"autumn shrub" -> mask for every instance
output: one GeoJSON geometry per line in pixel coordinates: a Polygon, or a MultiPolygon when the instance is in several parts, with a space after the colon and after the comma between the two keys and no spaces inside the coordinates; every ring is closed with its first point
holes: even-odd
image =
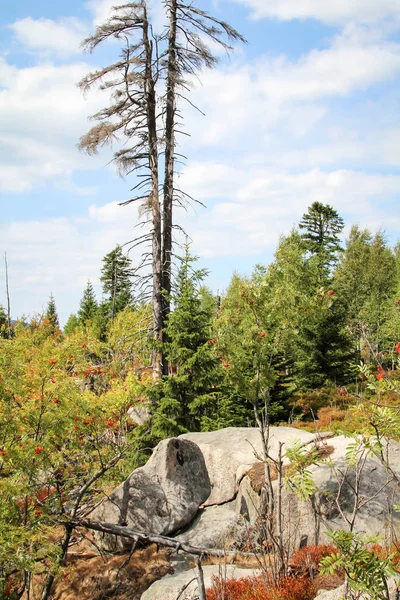
{"type": "Polygon", "coordinates": [[[298,392],[294,394],[291,399],[291,405],[296,415],[297,415],[305,420],[313,420],[313,419],[321,408],[330,407],[334,407],[340,409],[346,409],[353,402],[351,394],[350,395],[347,389],[348,388],[341,387],[337,388],[321,388],[302,393],[298,392]]]}
{"type": "Polygon", "coordinates": [[[298,550],[290,559],[290,566],[298,572],[305,573],[312,571],[315,572],[318,568],[320,562],[324,557],[332,554],[338,550],[332,545],[317,545],[315,546],[307,546],[298,550]]]}
{"type": "Polygon", "coordinates": [[[259,577],[251,577],[239,579],[230,579],[214,578],[212,586],[206,593],[207,600],[312,600],[315,596],[316,590],[314,584],[307,576],[283,578],[277,587],[272,587],[261,574],[259,577]]]}
{"type": "Polygon", "coordinates": [[[383,560],[388,558],[390,555],[392,565],[394,566],[397,571],[400,571],[400,549],[394,545],[390,548],[386,547],[376,543],[371,545],[370,550],[376,557],[383,560]]]}
{"type": "Polygon", "coordinates": [[[336,407],[322,407],[318,412],[318,428],[321,430],[331,429],[336,427],[337,424],[342,423],[345,419],[347,411],[336,407]]]}

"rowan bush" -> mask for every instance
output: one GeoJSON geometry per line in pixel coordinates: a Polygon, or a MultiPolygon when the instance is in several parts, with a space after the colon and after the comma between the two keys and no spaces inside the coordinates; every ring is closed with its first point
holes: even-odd
{"type": "Polygon", "coordinates": [[[310,569],[317,570],[320,562],[323,558],[337,552],[336,546],[330,545],[318,545],[316,546],[307,546],[299,550],[291,557],[290,562],[291,567],[300,571],[309,572],[310,569]]]}
{"type": "Polygon", "coordinates": [[[312,581],[307,576],[295,577],[287,577],[281,580],[280,585],[271,588],[271,584],[266,581],[264,577],[261,575],[257,577],[251,577],[234,580],[230,579],[215,578],[212,586],[206,593],[207,600],[312,600],[315,596],[316,590],[312,581]]]}
{"type": "Polygon", "coordinates": [[[375,556],[383,560],[391,556],[391,561],[396,570],[400,571],[400,552],[399,548],[393,545],[390,549],[376,543],[371,545],[370,550],[375,556]]]}

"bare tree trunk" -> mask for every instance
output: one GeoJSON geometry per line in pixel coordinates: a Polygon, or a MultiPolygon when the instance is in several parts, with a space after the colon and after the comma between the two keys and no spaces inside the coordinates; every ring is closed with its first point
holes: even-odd
{"type": "Polygon", "coordinates": [[[196,571],[198,584],[199,596],[199,600],[206,600],[206,593],[205,589],[204,576],[201,564],[201,557],[197,556],[195,560],[196,560],[196,571]]]}
{"type": "Polygon", "coordinates": [[[153,337],[155,344],[153,359],[153,378],[158,379],[162,373],[162,352],[161,347],[164,321],[163,317],[162,272],[162,237],[161,216],[159,194],[158,149],[155,79],[153,75],[153,44],[149,37],[149,25],[146,6],[143,4],[143,39],[146,56],[145,74],[146,100],[146,112],[149,147],[149,164],[151,175],[151,184],[150,199],[152,219],[152,263],[153,285],[152,305],[153,325],[153,337]]]}
{"type": "Polygon", "coordinates": [[[283,470],[282,451],[283,443],[279,441],[279,446],[277,466],[277,491],[276,514],[276,534],[280,565],[279,566],[279,571],[281,575],[286,576],[287,570],[287,563],[285,555],[282,521],[282,499],[283,477],[283,470]]]}
{"type": "Polygon", "coordinates": [[[8,268],[7,255],[5,252],[4,255],[6,281],[6,285],[7,305],[7,333],[9,339],[11,336],[11,313],[10,300],[9,287],[8,268]]]}
{"type": "MultiPolygon", "coordinates": [[[[69,544],[74,527],[70,524],[68,522],[65,526],[65,533],[61,543],[61,552],[59,564],[64,566],[67,555],[69,544]]],[[[56,576],[52,572],[48,576],[42,593],[41,600],[49,600],[51,592],[55,577],[56,576]]]]}
{"type": "MultiPolygon", "coordinates": [[[[174,188],[174,163],[175,141],[175,120],[176,100],[175,96],[177,77],[176,43],[177,29],[177,0],[170,0],[169,9],[168,63],[167,87],[166,92],[165,133],[165,168],[163,190],[163,224],[162,255],[163,289],[164,293],[163,300],[163,320],[166,321],[170,311],[171,275],[172,251],[172,229],[173,223],[172,219],[174,188]]],[[[167,374],[167,365],[164,363],[163,368],[164,374],[167,374]]],[[[164,333],[164,338],[166,341],[166,336],[164,333]]]]}

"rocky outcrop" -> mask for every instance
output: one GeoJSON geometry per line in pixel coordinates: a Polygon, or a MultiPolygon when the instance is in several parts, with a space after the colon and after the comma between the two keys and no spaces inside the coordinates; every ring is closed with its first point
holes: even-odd
{"type": "MultiPolygon", "coordinates": [[[[355,469],[346,467],[346,453],[352,440],[343,436],[337,436],[326,442],[330,450],[328,460],[308,467],[315,484],[316,491],[308,501],[302,500],[285,485],[283,489],[282,502],[284,534],[292,539],[294,548],[299,544],[301,539],[309,544],[318,544],[329,543],[328,531],[334,529],[349,528],[337,507],[336,498],[339,493],[340,506],[345,518],[350,519],[354,506],[355,469]]],[[[396,528],[400,523],[400,514],[393,509],[393,504],[400,504],[400,494],[397,484],[387,472],[378,458],[369,455],[361,472],[359,494],[366,502],[358,512],[353,531],[366,535],[380,534],[383,538],[393,524],[396,528]]],[[[253,523],[261,513],[261,495],[254,490],[250,477],[246,476],[241,482],[237,499],[237,509],[253,523]]],[[[395,472],[400,473],[400,444],[391,441],[388,450],[390,464],[395,472]]]]}
{"type": "MultiPolygon", "coordinates": [[[[130,527],[150,533],[174,536],[177,540],[199,547],[229,548],[236,545],[246,533],[254,531],[254,540],[258,541],[257,528],[252,528],[259,518],[265,518],[263,483],[264,471],[260,433],[256,428],[228,428],[223,430],[206,433],[191,433],[161,442],[146,465],[138,469],[91,513],[91,519],[130,527]]],[[[315,492],[308,500],[302,500],[285,484],[282,491],[283,531],[286,540],[290,540],[291,550],[296,550],[301,542],[310,545],[330,542],[326,532],[333,529],[347,528],[344,517],[350,518],[354,506],[355,470],[347,466],[346,456],[351,439],[337,436],[325,441],[313,434],[287,427],[272,427],[270,431],[270,454],[276,459],[280,442],[284,450],[297,439],[305,447],[319,446],[321,463],[310,464],[308,468],[315,483],[315,492]],[[340,498],[340,512],[336,503],[336,497],[340,498]]],[[[368,456],[363,464],[358,494],[367,501],[358,512],[354,531],[368,535],[378,533],[384,536],[386,527],[400,525],[400,515],[392,507],[400,502],[400,493],[392,476],[375,456],[368,456]]],[[[153,585],[151,595],[144,595],[143,599],[169,598],[169,584],[174,594],[184,585],[183,579],[168,579],[166,584],[161,582],[153,585]]],[[[391,441],[387,450],[393,472],[400,474],[400,444],[391,441]]],[[[123,548],[123,541],[108,535],[99,541],[107,549],[118,550],[123,548]]],[[[284,458],[286,475],[290,478],[290,466],[284,458]]]]}
{"type": "MultiPolygon", "coordinates": [[[[184,527],[193,520],[200,506],[207,498],[211,491],[209,478],[202,453],[194,443],[188,440],[171,438],[163,441],[157,446],[146,465],[135,470],[126,481],[116,488],[90,515],[90,519],[129,527],[149,533],[168,535],[184,527]]],[[[97,536],[102,546],[110,550],[117,550],[132,543],[109,535],[97,536]]]]}
{"type": "MultiPolygon", "coordinates": [[[[204,457],[211,484],[211,493],[204,505],[208,506],[225,503],[234,499],[238,491],[240,482],[256,460],[258,455],[260,461],[263,454],[260,433],[257,428],[236,428],[230,427],[218,431],[183,434],[179,439],[189,440],[198,445],[204,457]]],[[[315,438],[315,434],[310,433],[289,427],[270,427],[270,455],[276,459],[280,442],[287,444],[297,439],[303,443],[312,442],[315,438]]]]}
{"type": "Polygon", "coordinates": [[[228,549],[237,544],[245,536],[245,528],[242,520],[238,519],[238,515],[236,509],[236,502],[232,501],[223,505],[215,505],[200,509],[194,520],[186,529],[174,537],[178,540],[195,547],[203,547],[223,549],[228,549]]]}

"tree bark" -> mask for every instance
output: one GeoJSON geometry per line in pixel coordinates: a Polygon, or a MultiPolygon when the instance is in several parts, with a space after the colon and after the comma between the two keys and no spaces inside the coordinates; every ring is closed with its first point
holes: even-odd
{"type": "Polygon", "coordinates": [[[153,338],[155,346],[153,354],[153,379],[159,379],[162,373],[162,354],[161,347],[164,323],[163,314],[163,299],[162,290],[163,286],[162,251],[162,231],[159,192],[158,149],[156,102],[155,80],[153,74],[153,44],[149,37],[149,25],[146,6],[143,4],[143,39],[146,57],[145,72],[145,85],[146,113],[148,136],[149,165],[151,176],[150,202],[152,218],[152,265],[153,285],[152,304],[153,326],[153,338]]]}
{"type": "Polygon", "coordinates": [[[198,585],[199,596],[199,600],[206,600],[206,592],[205,587],[204,576],[201,563],[201,557],[197,556],[195,561],[196,563],[196,570],[198,585]]]}
{"type": "MultiPolygon", "coordinates": [[[[176,41],[177,31],[177,0],[170,0],[169,9],[168,66],[166,97],[165,128],[165,168],[163,190],[163,238],[162,243],[163,301],[163,322],[167,320],[170,310],[171,276],[172,248],[172,234],[173,222],[172,218],[174,190],[174,164],[175,142],[175,121],[176,99],[175,97],[177,78],[176,41]]],[[[164,363],[163,368],[164,374],[167,374],[167,365],[164,363]]],[[[165,342],[166,340],[166,334],[163,335],[165,342]]]]}
{"type": "Polygon", "coordinates": [[[186,543],[170,537],[162,535],[150,534],[123,526],[84,519],[71,519],[70,524],[75,527],[82,527],[108,534],[127,538],[136,541],[139,539],[151,543],[155,543],[163,546],[172,548],[178,551],[180,550],[196,556],[209,555],[219,557],[233,556],[254,557],[256,553],[235,551],[229,551],[212,548],[196,547],[186,543]]]}
{"type": "Polygon", "coordinates": [[[5,266],[6,284],[7,308],[7,332],[8,338],[11,338],[11,309],[10,300],[9,287],[8,266],[7,255],[5,252],[4,257],[5,266]]]}

